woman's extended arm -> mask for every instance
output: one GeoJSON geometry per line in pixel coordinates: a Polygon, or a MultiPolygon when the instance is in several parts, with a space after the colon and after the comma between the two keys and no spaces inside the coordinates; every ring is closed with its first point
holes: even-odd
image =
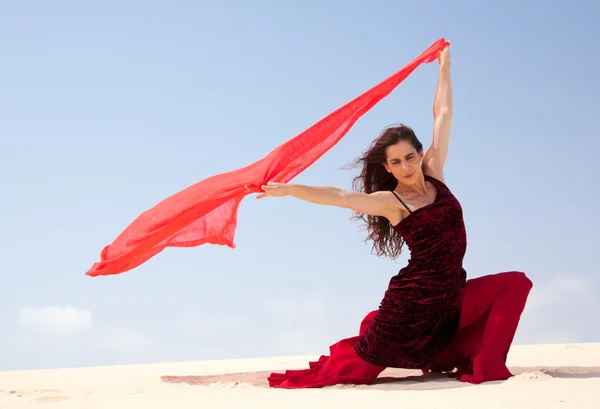
{"type": "Polygon", "coordinates": [[[263,192],[256,198],[259,199],[268,196],[281,197],[289,195],[302,200],[322,205],[334,206],[351,209],[360,213],[375,216],[384,216],[392,221],[400,217],[400,209],[397,203],[398,201],[390,191],[380,191],[369,194],[327,186],[309,186],[297,184],[290,184],[270,182],[266,185],[262,186],[263,192]]]}
{"type": "Polygon", "coordinates": [[[443,170],[447,156],[451,130],[452,110],[452,88],[450,70],[450,54],[449,47],[440,51],[438,57],[440,64],[438,78],[438,84],[434,104],[434,120],[433,141],[424,158],[423,163],[438,177],[443,178],[443,170]]]}

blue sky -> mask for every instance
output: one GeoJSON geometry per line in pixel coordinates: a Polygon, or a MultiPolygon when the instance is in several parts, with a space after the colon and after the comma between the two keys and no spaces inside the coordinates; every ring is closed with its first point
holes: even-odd
{"type": "MultiPolygon", "coordinates": [[[[588,1],[560,2],[392,1],[215,2],[179,1],[23,2],[2,1],[0,20],[0,180],[3,192],[0,206],[2,271],[0,286],[0,370],[327,353],[328,345],[357,332],[361,317],[378,306],[389,280],[406,262],[408,253],[396,262],[374,257],[361,229],[347,210],[317,206],[290,198],[242,201],[235,250],[213,246],[166,250],[139,268],[118,276],[91,278],[84,275],[100,253],[138,214],[170,195],[208,176],[246,166],[405,65],[440,36],[452,40],[454,119],[445,179],[464,207],[469,239],[465,267],[470,277],[510,270],[525,271],[535,283],[515,343],[600,342],[599,318],[600,280],[595,260],[600,230],[597,155],[600,148],[596,121],[600,54],[595,41],[600,31],[594,18],[600,7],[588,1]]],[[[421,66],[388,97],[365,115],[336,147],[294,180],[299,183],[349,188],[355,171],[339,170],[362,152],[384,127],[400,121],[412,126],[426,146],[430,144],[437,65],[421,66]]]]}

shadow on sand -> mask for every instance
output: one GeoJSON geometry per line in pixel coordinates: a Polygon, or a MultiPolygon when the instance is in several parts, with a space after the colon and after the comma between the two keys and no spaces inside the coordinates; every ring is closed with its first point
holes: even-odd
{"type": "MultiPolygon", "coordinates": [[[[335,388],[392,390],[425,390],[467,387],[472,385],[458,381],[454,378],[446,374],[429,374],[423,375],[420,371],[397,369],[386,369],[372,385],[336,385],[335,388]]],[[[272,371],[264,371],[260,372],[253,372],[198,376],[162,376],[161,381],[168,383],[183,383],[191,385],[223,387],[254,387],[265,388],[269,387],[267,379],[272,371]]],[[[600,378],[600,366],[592,367],[580,367],[572,366],[554,367],[545,366],[541,367],[510,367],[511,371],[515,376],[533,380],[537,379],[541,380],[551,378],[573,379],[582,378],[600,378]]],[[[486,384],[498,384],[506,381],[489,382],[486,384]]]]}

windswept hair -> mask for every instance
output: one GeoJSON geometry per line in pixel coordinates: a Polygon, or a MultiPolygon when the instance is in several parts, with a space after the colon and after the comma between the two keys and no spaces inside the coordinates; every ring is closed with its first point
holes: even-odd
{"type": "MultiPolygon", "coordinates": [[[[398,183],[396,178],[384,168],[383,164],[387,161],[386,149],[390,146],[406,140],[419,152],[424,148],[410,127],[401,124],[385,129],[378,138],[374,140],[368,150],[351,164],[352,167],[362,167],[359,175],[354,178],[352,185],[354,190],[368,194],[379,191],[391,191],[395,189],[398,183]]],[[[373,252],[379,256],[394,259],[399,258],[404,242],[400,235],[396,234],[386,217],[366,215],[355,211],[352,218],[365,221],[368,235],[365,241],[373,241],[373,252]]]]}

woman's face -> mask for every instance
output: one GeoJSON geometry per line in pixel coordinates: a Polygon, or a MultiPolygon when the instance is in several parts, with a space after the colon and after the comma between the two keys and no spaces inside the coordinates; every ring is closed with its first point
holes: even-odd
{"type": "Polygon", "coordinates": [[[393,174],[400,184],[409,185],[416,183],[420,178],[422,173],[421,164],[423,156],[423,152],[418,152],[409,142],[401,141],[396,144],[388,146],[386,150],[386,161],[384,165],[387,171],[393,174]]]}

